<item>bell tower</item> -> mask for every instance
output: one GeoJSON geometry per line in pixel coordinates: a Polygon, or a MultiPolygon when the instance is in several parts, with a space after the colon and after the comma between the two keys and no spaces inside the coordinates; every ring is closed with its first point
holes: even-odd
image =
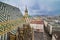
{"type": "Polygon", "coordinates": [[[28,16],[28,10],[26,6],[25,11],[25,16],[28,16]]]}
{"type": "Polygon", "coordinates": [[[24,13],[25,11],[24,15],[24,19],[27,24],[29,20],[28,15],[28,10],[26,6],[24,13]]]}

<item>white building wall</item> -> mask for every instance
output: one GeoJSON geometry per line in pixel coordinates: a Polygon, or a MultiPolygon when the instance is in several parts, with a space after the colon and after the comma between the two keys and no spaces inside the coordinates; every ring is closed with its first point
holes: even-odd
{"type": "Polygon", "coordinates": [[[36,30],[37,29],[38,29],[42,31],[44,31],[44,27],[43,24],[30,24],[31,27],[34,28],[35,32],[36,30]]]}
{"type": "Polygon", "coordinates": [[[31,27],[35,29],[43,29],[43,24],[30,24],[31,27]]]}
{"type": "Polygon", "coordinates": [[[55,36],[53,34],[52,36],[52,40],[56,40],[55,36]]]}
{"type": "Polygon", "coordinates": [[[44,20],[45,27],[47,27],[48,22],[44,20]]]}

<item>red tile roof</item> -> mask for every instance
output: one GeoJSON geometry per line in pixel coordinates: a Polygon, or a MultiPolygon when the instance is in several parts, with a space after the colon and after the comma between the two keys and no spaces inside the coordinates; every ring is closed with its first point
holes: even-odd
{"type": "Polygon", "coordinates": [[[43,24],[43,20],[33,20],[29,23],[34,24],[43,24]]]}

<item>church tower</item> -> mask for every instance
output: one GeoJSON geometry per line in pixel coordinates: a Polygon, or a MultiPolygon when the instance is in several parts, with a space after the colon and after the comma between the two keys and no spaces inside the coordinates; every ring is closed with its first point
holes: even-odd
{"type": "Polygon", "coordinates": [[[25,17],[28,17],[28,10],[26,6],[25,11],[25,17]]]}
{"type": "Polygon", "coordinates": [[[25,10],[24,17],[25,22],[28,23],[29,20],[28,15],[28,10],[26,6],[25,10]]]}

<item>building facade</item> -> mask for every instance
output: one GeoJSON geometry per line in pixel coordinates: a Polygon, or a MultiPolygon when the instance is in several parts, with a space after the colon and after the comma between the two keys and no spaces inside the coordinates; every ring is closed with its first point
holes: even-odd
{"type": "Polygon", "coordinates": [[[44,24],[42,20],[33,20],[30,22],[30,26],[35,30],[33,31],[44,32],[44,24]]]}

